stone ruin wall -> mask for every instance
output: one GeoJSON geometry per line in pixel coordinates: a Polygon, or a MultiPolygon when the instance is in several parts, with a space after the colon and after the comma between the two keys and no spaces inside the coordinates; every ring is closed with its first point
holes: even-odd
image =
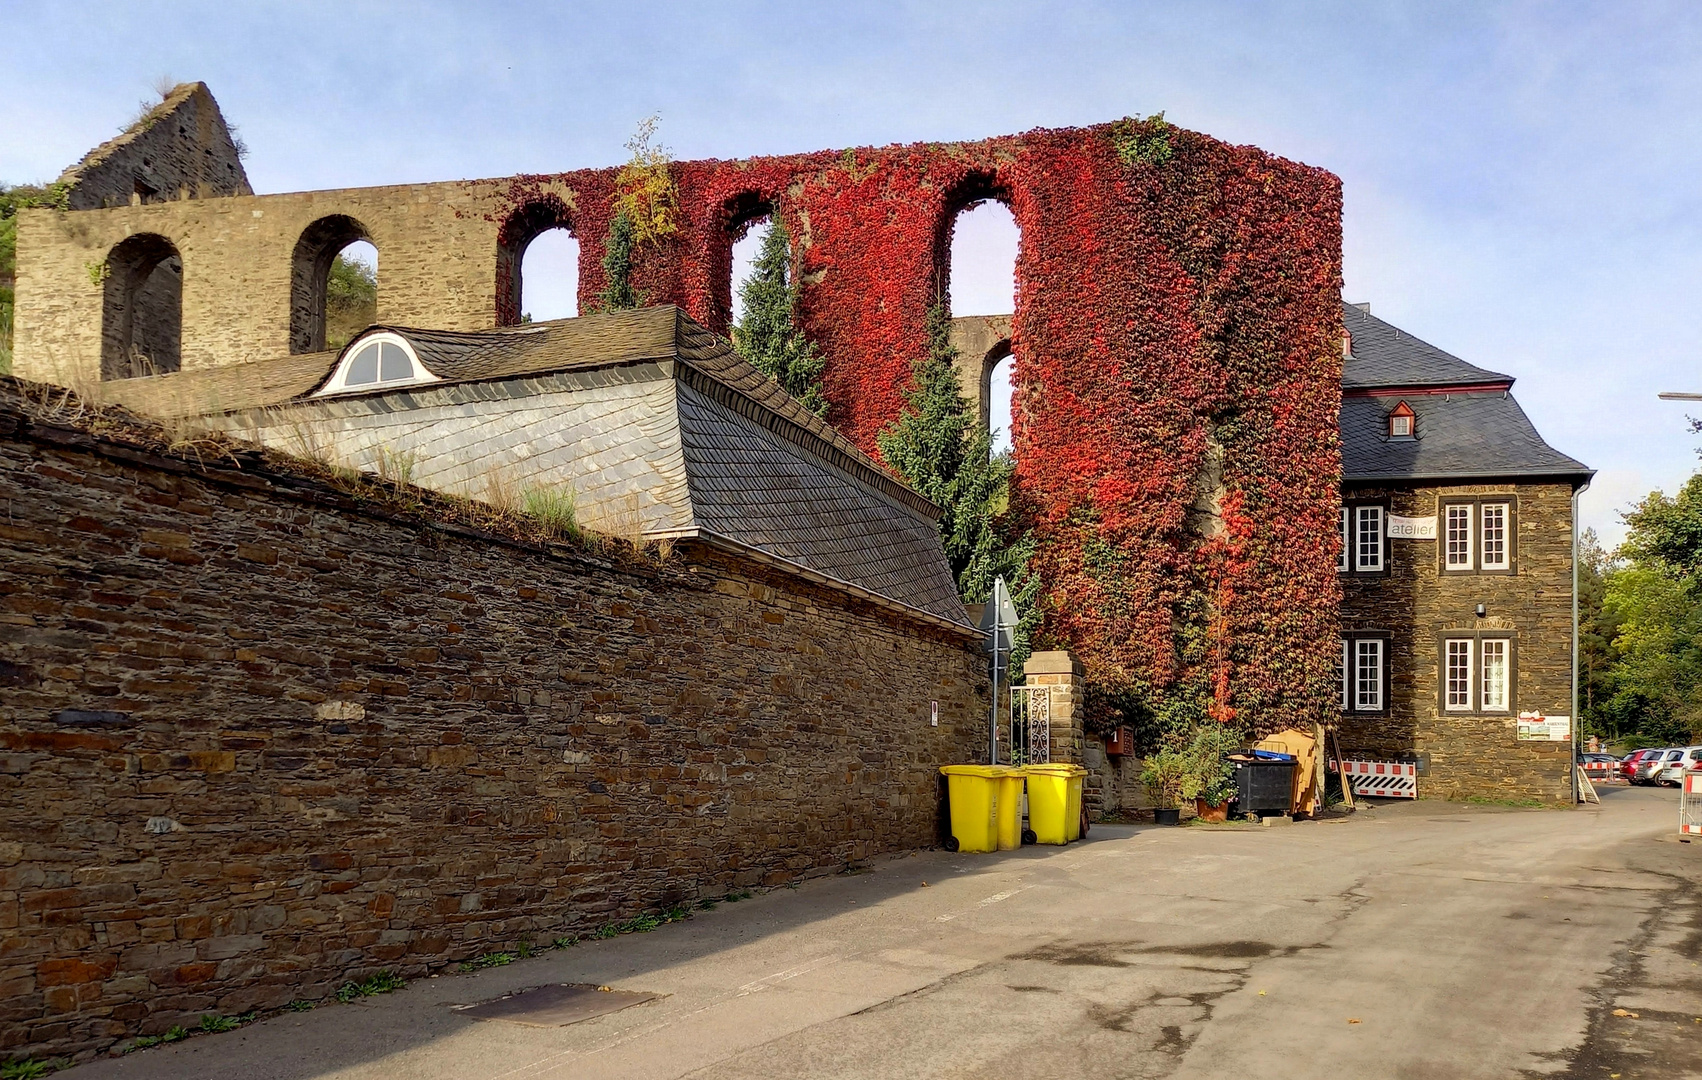
{"type": "MultiPolygon", "coordinates": [[[[1333,567],[1340,359],[1340,184],[1330,173],[1148,120],[1032,133],[973,142],[867,148],[738,161],[677,162],[679,233],[637,253],[633,282],[651,303],[674,302],[702,324],[724,332],[731,312],[730,245],[747,222],[779,205],[797,245],[804,327],[825,354],[830,419],[866,450],[901,411],[913,361],[926,350],[928,310],[947,294],[951,228],[960,209],[981,198],[1007,202],[1022,232],[1018,305],[1008,334],[1026,407],[1015,423],[1018,515],[1036,530],[1046,645],[1076,652],[1098,685],[1246,717],[1261,731],[1313,722],[1331,701],[1338,588],[1333,567]]],[[[125,206],[79,212],[30,211],[21,216],[16,372],[28,378],[91,385],[99,375],[101,290],[93,279],[113,245],[141,232],[165,236],[182,255],[183,370],[282,356],[292,348],[292,276],[302,240],[316,223],[338,222],[326,235],[368,237],[379,250],[378,322],[465,331],[519,320],[517,267],[526,243],[548,226],[569,226],[581,242],[580,302],[584,309],[604,285],[600,263],[617,170],[593,169],[551,175],[125,206]]]]}
{"type": "Polygon", "coordinates": [[[983,657],[959,637],[728,557],[683,545],[663,564],[562,554],[371,512],[327,488],[270,475],[262,468],[168,458],[0,410],[0,738],[0,1053],[52,1057],[86,1053],[200,1018],[325,998],[344,982],[388,967],[411,977],[488,952],[589,932],[640,913],[835,871],[855,861],[937,842],[938,762],[971,760],[986,740],[987,676],[983,657]]]}

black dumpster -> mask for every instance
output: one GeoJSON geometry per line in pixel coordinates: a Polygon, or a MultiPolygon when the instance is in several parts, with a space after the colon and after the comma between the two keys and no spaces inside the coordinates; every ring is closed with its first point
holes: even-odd
{"type": "Polygon", "coordinates": [[[1236,762],[1237,812],[1241,814],[1278,815],[1290,813],[1295,765],[1294,760],[1254,760],[1236,762]]]}

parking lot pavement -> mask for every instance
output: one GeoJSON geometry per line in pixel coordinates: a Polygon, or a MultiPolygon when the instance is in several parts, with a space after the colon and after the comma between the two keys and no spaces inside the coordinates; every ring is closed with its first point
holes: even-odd
{"type": "Polygon", "coordinates": [[[716,909],[651,933],[596,942],[475,974],[417,980],[404,990],[72,1069],[69,1078],[484,1078],[1009,1077],[1488,1077],[1702,1076],[1702,845],[1676,842],[1676,792],[1616,787],[1597,809],[1538,811],[1426,803],[1386,804],[1342,820],[1273,827],[1097,827],[1078,845],[978,856],[926,852],[716,909]],[[563,1027],[474,1019],[455,1008],[525,988],[567,982],[665,994],[657,1000],[563,1027]]]}

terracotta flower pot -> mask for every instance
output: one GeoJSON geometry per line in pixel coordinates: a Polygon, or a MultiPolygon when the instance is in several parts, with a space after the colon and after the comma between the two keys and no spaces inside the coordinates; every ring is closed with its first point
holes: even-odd
{"type": "Polygon", "coordinates": [[[1207,823],[1221,823],[1227,821],[1227,803],[1211,806],[1202,799],[1196,799],[1196,811],[1200,820],[1207,823]]]}

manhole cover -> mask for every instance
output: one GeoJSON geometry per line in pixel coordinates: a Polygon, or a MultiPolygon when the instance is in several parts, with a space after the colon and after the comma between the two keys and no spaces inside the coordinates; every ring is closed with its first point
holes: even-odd
{"type": "Polygon", "coordinates": [[[482,1019],[501,1020],[533,1026],[563,1026],[617,1011],[661,997],[656,993],[612,990],[589,984],[552,984],[523,991],[489,1001],[458,1009],[462,1014],[482,1019]]]}

